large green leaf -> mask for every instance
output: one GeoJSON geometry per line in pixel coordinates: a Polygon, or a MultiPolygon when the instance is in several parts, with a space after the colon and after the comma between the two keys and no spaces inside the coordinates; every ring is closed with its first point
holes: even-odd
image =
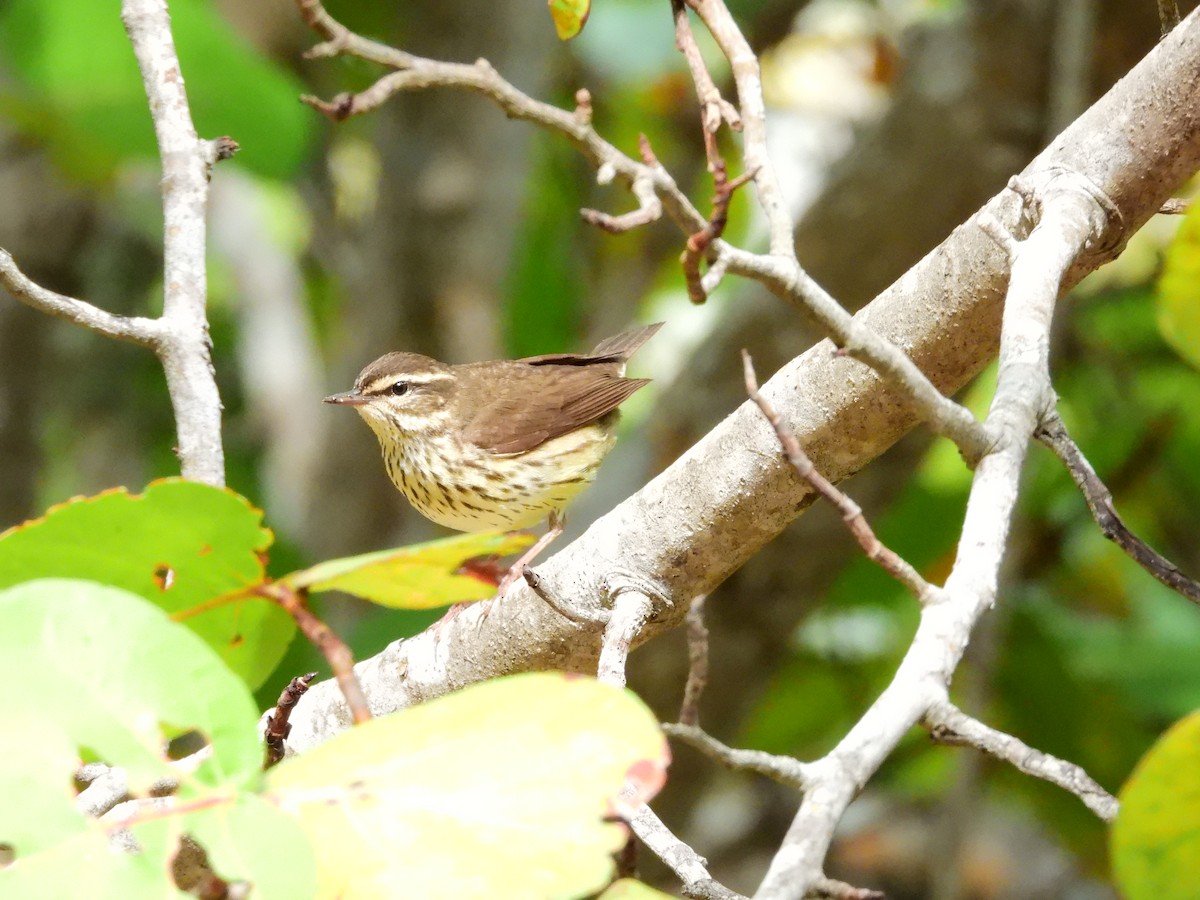
{"type": "Polygon", "coordinates": [[[243,682],[227,669],[204,642],[143,599],[123,590],[83,581],[45,578],[0,591],[0,703],[6,723],[0,734],[0,843],[12,848],[16,862],[0,872],[0,897],[176,897],[169,869],[181,831],[192,833],[203,843],[218,874],[251,882],[261,897],[293,899],[312,895],[314,876],[302,834],[293,820],[245,790],[259,786],[261,750],[256,728],[257,712],[243,682]],[[108,843],[114,825],[86,818],[73,807],[72,777],[85,753],[127,770],[131,791],[141,795],[155,778],[178,777],[180,809],[175,815],[155,815],[129,829],[142,851],[136,854],[114,853],[108,843]],[[166,736],[195,731],[210,743],[208,754],[189,772],[169,766],[166,757],[166,736]]]}
{"type": "Polygon", "coordinates": [[[1141,760],[1120,794],[1121,808],[1111,834],[1112,863],[1117,880],[1125,896],[1131,900],[1190,900],[1196,896],[1197,875],[1200,871],[1200,711],[1186,717],[1169,729],[1141,760]]]}
{"type": "MultiPolygon", "coordinates": [[[[6,717],[46,722],[72,742],[73,748],[86,748],[108,762],[127,767],[132,783],[148,782],[171,773],[162,752],[163,739],[185,731],[197,730],[214,745],[210,756],[197,768],[195,779],[206,784],[236,782],[254,775],[260,767],[260,750],[255,727],[258,713],[245,686],[194,633],[169,620],[162,611],[127,591],[76,579],[40,579],[0,591],[0,706],[6,717]]],[[[61,784],[69,784],[70,770],[65,772],[61,784]]]]}
{"type": "MultiPolygon", "coordinates": [[[[261,524],[261,513],[233,492],[175,478],[153,482],[140,497],[120,488],[52,508],[44,518],[25,523],[0,534],[0,588],[37,578],[54,577],[79,578],[124,588],[180,618],[214,598],[260,583],[264,579],[263,556],[273,537],[261,524]]],[[[184,619],[187,625],[219,653],[224,662],[254,687],[276,667],[296,629],[287,613],[265,600],[246,597],[212,606],[184,619]]]]}
{"type": "Polygon", "coordinates": [[[535,538],[525,533],[485,533],[462,535],[401,548],[379,551],[358,556],[327,561],[280,579],[294,588],[315,591],[339,590],[384,606],[406,609],[426,609],[483,599],[495,594],[496,584],[471,574],[459,574],[460,567],[467,560],[484,556],[504,556],[517,553],[531,545],[535,538]]]}
{"type": "Polygon", "coordinates": [[[654,716],[631,694],[585,678],[539,673],[507,677],[364,725],[270,771],[267,798],[298,816],[316,851],[322,896],[392,897],[400,884],[406,896],[426,898],[583,896],[602,889],[612,875],[611,853],[625,842],[625,828],[605,818],[623,808],[618,796],[627,784],[639,801],[656,792],[662,782],[669,753],[654,716]]]}
{"type": "Polygon", "coordinates": [[[1161,334],[1180,356],[1196,368],[1200,368],[1200,206],[1193,204],[1169,248],[1159,284],[1158,305],[1158,321],[1161,334]]]}
{"type": "MultiPolygon", "coordinates": [[[[76,177],[106,179],[120,161],[137,156],[152,157],[157,154],[146,98],[134,56],[120,19],[120,4],[114,0],[9,0],[0,7],[0,53],[16,82],[0,99],[0,111],[13,116],[26,131],[46,141],[57,162],[76,177]]],[[[295,77],[261,55],[232,29],[211,4],[200,0],[170,0],[172,26],[195,124],[202,137],[230,134],[243,146],[238,162],[263,175],[285,177],[295,172],[303,159],[313,132],[314,117],[295,100],[303,88],[295,77]]]]}

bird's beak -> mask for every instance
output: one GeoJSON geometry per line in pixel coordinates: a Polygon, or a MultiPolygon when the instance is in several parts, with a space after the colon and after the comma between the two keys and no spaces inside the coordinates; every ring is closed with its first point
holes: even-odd
{"type": "Polygon", "coordinates": [[[346,392],[340,393],[329,396],[323,399],[324,403],[356,407],[366,405],[370,400],[357,391],[353,390],[346,392]]]}

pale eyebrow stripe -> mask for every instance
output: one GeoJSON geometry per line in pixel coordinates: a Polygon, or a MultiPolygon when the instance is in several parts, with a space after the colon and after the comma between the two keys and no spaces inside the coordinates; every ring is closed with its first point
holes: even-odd
{"type": "Polygon", "coordinates": [[[365,388],[363,392],[370,393],[390,386],[400,379],[417,386],[423,386],[438,382],[454,380],[454,375],[447,373],[422,373],[410,375],[403,373],[395,373],[397,374],[378,378],[365,388]]]}

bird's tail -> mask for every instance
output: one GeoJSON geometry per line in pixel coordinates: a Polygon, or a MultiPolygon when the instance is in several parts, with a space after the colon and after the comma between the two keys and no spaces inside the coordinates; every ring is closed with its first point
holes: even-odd
{"type": "Polygon", "coordinates": [[[661,328],[664,323],[658,322],[639,329],[630,330],[601,341],[587,356],[592,357],[609,357],[622,362],[627,360],[647,341],[661,328]]]}

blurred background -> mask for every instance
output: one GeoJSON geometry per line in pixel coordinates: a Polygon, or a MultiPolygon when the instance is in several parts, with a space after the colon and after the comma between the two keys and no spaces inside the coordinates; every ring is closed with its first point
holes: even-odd
{"type": "MultiPolygon", "coordinates": [[[[334,127],[296,98],[364,88],[381,73],[358,60],[302,60],[312,41],[290,0],[170,0],[192,112],[202,136],[233,135],[243,152],[214,173],[210,222],[210,313],[231,486],[262,507],[277,536],[272,571],[438,535],[387,483],[372,434],[350,414],[319,403],[384,351],[412,349],[452,362],[586,348],[638,320],[668,322],[633,367],[656,382],[629,402],[622,441],[569,521],[575,534],[666,465],[744,399],[737,350],[749,347],[764,378],[815,339],[804,320],[756,288],[727,280],[704,308],[688,304],[677,262],[683,237],[666,222],[613,238],[579,222],[580,206],[624,212],[632,198],[596,179],[564,141],[511,121],[478,97],[446,92],[398,96],[374,113],[334,127]]],[[[1160,28],[1153,0],[731,0],[730,5],[763,60],[773,154],[795,216],[800,260],[845,306],[860,307],[933,247],[1155,44],[1160,28]]],[[[1037,747],[1077,762],[1114,791],[1158,732],[1200,702],[1200,612],[1144,575],[1101,537],[1067,476],[1043,449],[1033,449],[1000,601],[975,638],[954,686],[960,706],[1037,747]]],[[[141,84],[113,2],[6,0],[0,4],[0,242],[39,283],[124,314],[157,314],[161,300],[159,170],[141,84]]],[[[1200,383],[1196,302],[1187,275],[1200,266],[1200,225],[1158,216],[1118,261],[1087,280],[1060,310],[1053,367],[1066,418],[1132,527],[1189,572],[1200,573],[1200,383]]],[[[834,515],[817,506],[722,587],[709,602],[713,670],[702,719],[725,742],[811,758],[830,749],[888,681],[914,630],[912,601],[862,558],[834,515]]],[[[1074,798],[965,749],[939,748],[914,731],[850,810],[832,852],[828,874],[902,898],[1110,898],[1104,827],[1074,798]]],[[[676,50],[667,0],[599,0],[580,39],[559,44],[544,3],[330,1],[329,10],[352,28],[419,54],[466,62],[483,56],[527,93],[568,107],[577,87],[590,88],[600,134],[631,154],[639,131],[702,209],[710,197],[692,85],[676,50]]],[[[170,407],[155,358],[30,311],[0,293],[0,530],[71,496],[177,474],[170,407]]],[[[796,796],[751,776],[727,773],[680,746],[659,811],[732,888],[753,890],[797,806],[796,796]]],[[[913,434],[849,484],[884,539],[938,581],[951,564],[970,476],[950,446],[913,434]]],[[[363,658],[431,620],[334,598],[320,610],[363,658]]],[[[665,718],[674,718],[687,666],[681,634],[641,650],[630,683],[665,718]]],[[[324,665],[299,641],[260,696],[266,706],[291,675],[324,665]]],[[[757,249],[762,230],[746,193],[734,200],[728,236],[757,249]]],[[[990,397],[990,371],[965,396],[980,411],[990,397]]],[[[727,69],[700,35],[711,68],[728,90],[727,69]]],[[[724,147],[736,175],[736,146],[724,147]]]]}

